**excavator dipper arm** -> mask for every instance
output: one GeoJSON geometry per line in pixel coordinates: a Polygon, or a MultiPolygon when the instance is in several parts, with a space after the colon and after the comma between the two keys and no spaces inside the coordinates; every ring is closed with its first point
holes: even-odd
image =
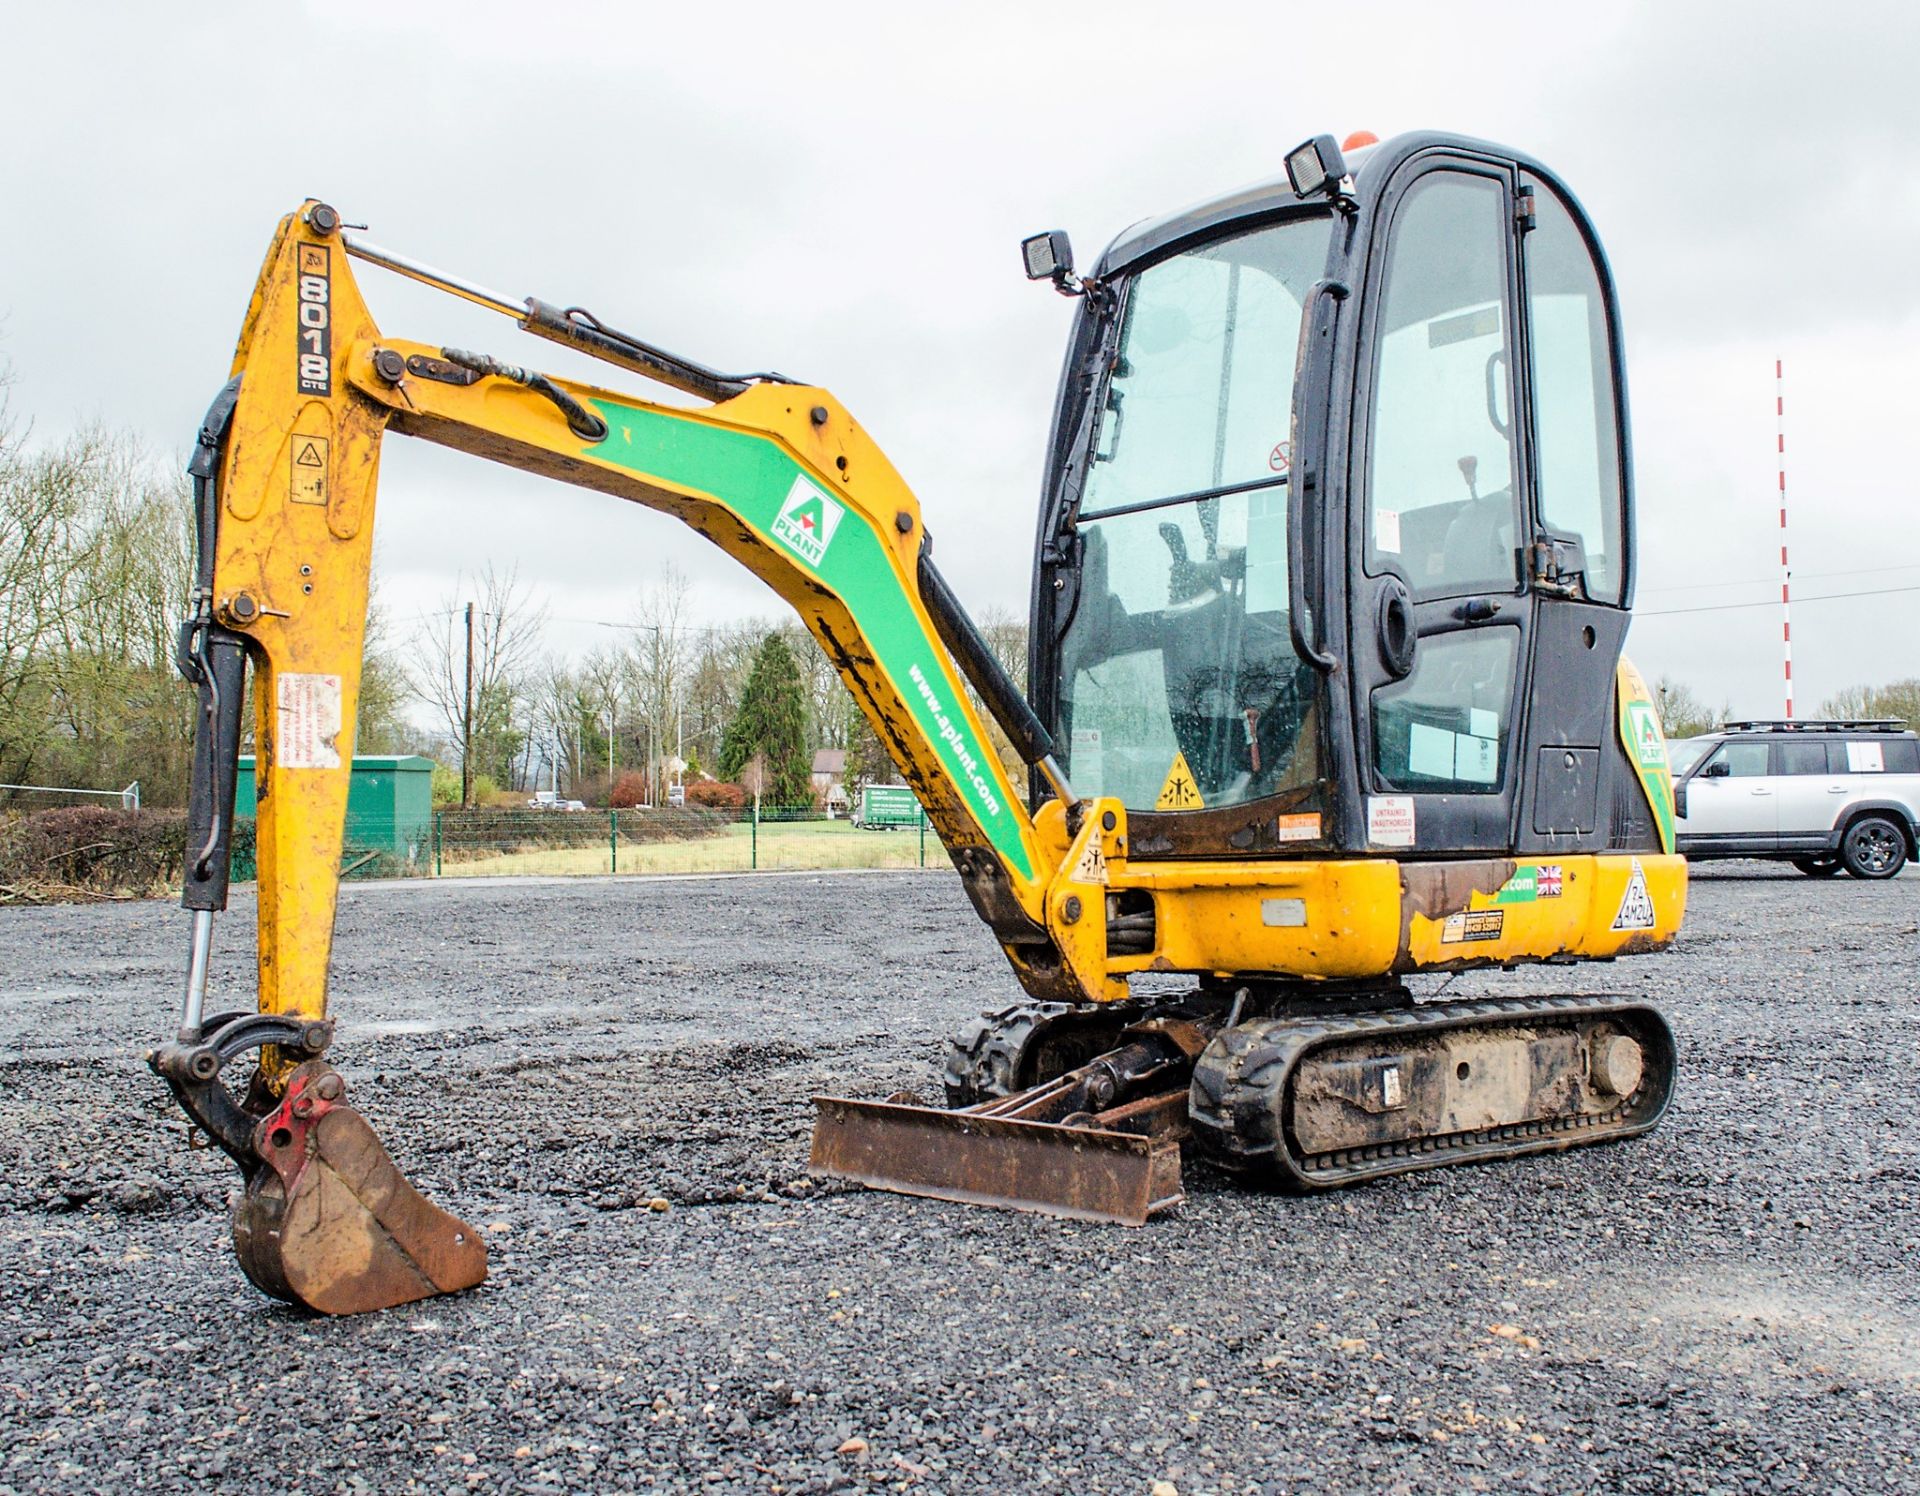
{"type": "Polygon", "coordinates": [[[535,299],[520,308],[349,238],[328,206],[311,202],[282,222],[256,286],[229,381],[210,413],[194,456],[201,569],[179,656],[202,698],[185,894],[194,929],[180,1034],[150,1058],[197,1123],[239,1162],[249,1184],[234,1223],[240,1259],[261,1288],[329,1312],[352,1312],[477,1283],[486,1265],[477,1235],[415,1194],[343,1095],[343,1081],[319,1058],[331,1037],[327,982],[363,646],[380,445],[389,429],[669,513],[712,540],[781,594],[820,641],[924,805],[975,904],[1034,998],[1082,1002],[1126,995],[1106,970],[1102,921],[1056,918],[1074,880],[1057,876],[1090,823],[1052,756],[1052,744],[935,571],[917,501],[877,446],[829,393],[771,376],[723,376],[535,299]],[[483,354],[386,337],[374,323],[348,265],[357,256],[512,313],[526,329],[718,403],[702,410],[671,406],[536,373],[483,354]],[[252,669],[259,898],[258,1012],[204,1016],[212,914],[224,907],[244,674],[252,669]],[[1011,741],[1055,783],[1061,798],[1030,819],[969,698],[969,686],[991,705],[1011,741]],[[242,1099],[220,1077],[234,1057],[257,1048],[260,1066],[242,1099]]]}

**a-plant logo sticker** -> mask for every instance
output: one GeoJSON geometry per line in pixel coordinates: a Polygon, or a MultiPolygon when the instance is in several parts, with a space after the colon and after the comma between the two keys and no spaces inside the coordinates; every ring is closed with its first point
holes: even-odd
{"type": "Polygon", "coordinates": [[[1650,702],[1636,700],[1627,702],[1627,715],[1639,764],[1649,767],[1667,767],[1667,758],[1655,708],[1650,702]]]}
{"type": "Polygon", "coordinates": [[[772,525],[772,536],[813,567],[818,568],[845,512],[844,507],[826,494],[804,476],[797,476],[772,525]]]}

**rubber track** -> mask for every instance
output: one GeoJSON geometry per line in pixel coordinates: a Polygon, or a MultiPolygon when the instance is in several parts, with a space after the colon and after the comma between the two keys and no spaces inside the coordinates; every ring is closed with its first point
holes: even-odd
{"type": "Polygon", "coordinates": [[[1658,1010],[1644,1003],[1607,997],[1567,997],[1466,1001],[1369,1013],[1297,1016],[1246,1023],[1217,1037],[1197,1061],[1189,1097],[1194,1139],[1208,1159],[1232,1170],[1300,1193],[1458,1163],[1494,1160],[1637,1136],[1657,1126],[1671,1099],[1676,1053],[1671,1030],[1658,1010]],[[1380,1144],[1323,1155],[1300,1156],[1280,1125],[1295,1070],[1309,1053],[1323,1046],[1377,1038],[1409,1038],[1475,1027],[1583,1022],[1612,1017],[1644,1046],[1645,1069],[1640,1088],[1610,1112],[1380,1144]]]}
{"type": "Polygon", "coordinates": [[[1072,1004],[1056,1002],[1027,1002],[982,1014],[965,1025],[949,1043],[942,1077],[949,1107],[965,1107],[1052,1079],[1052,1075],[1031,1074],[1031,1054],[1042,1041],[1067,1030],[1093,1033],[1112,1030],[1087,1058],[1116,1043],[1122,1029],[1148,1015],[1152,1005],[1135,999],[1109,1004],[1072,1004]]]}

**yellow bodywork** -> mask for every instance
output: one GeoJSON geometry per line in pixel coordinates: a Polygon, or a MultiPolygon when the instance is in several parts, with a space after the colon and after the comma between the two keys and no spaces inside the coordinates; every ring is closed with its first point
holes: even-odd
{"type": "Polygon", "coordinates": [[[1389,859],[1128,861],[1126,809],[1113,799],[1086,801],[1072,819],[1056,799],[1028,818],[921,598],[916,565],[924,539],[918,502],[884,455],[832,396],[819,389],[769,382],[695,411],[558,379],[553,384],[608,423],[604,440],[583,440],[550,398],[500,377],[458,383],[414,374],[443,350],[382,336],[361,299],[341,236],[315,231],[303,211],[283,221],[257,285],[233,367],[243,384],[222,460],[214,606],[219,623],[245,636],[255,671],[261,1010],[323,1017],[365,621],[380,438],[391,429],[664,511],[699,531],[778,591],[820,640],[923,804],[1025,987],[1039,997],[1103,1001],[1126,996],[1128,976],[1141,971],[1337,979],[1570,955],[1607,956],[1665,945],[1679,928],[1686,888],[1681,858],[1641,854],[1423,864],[1389,859]],[[817,552],[770,540],[766,497],[829,496],[839,579],[817,552]],[[1114,957],[1106,949],[1106,899],[1135,889],[1151,897],[1157,934],[1151,954],[1114,957]],[[1621,919],[1637,885],[1651,903],[1653,923],[1621,919]],[[1542,897],[1540,867],[1556,869],[1556,892],[1542,897]]]}

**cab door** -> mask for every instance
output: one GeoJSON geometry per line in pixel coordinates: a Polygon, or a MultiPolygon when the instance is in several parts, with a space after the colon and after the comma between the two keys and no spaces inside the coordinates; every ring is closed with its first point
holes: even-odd
{"type": "Polygon", "coordinates": [[[1608,756],[1621,756],[1616,727],[1615,676],[1630,616],[1630,499],[1618,317],[1604,256],[1577,203],[1546,178],[1522,171],[1518,204],[1522,407],[1525,414],[1522,467],[1531,535],[1521,561],[1532,601],[1532,685],[1521,750],[1522,800],[1516,820],[1515,850],[1535,853],[1601,851],[1610,847],[1612,801],[1602,799],[1608,756]]]}
{"type": "Polygon", "coordinates": [[[1356,383],[1359,422],[1349,622],[1356,735],[1370,847],[1432,852],[1509,851],[1523,768],[1523,687],[1530,661],[1532,609],[1522,560],[1531,540],[1523,496],[1523,423],[1516,421],[1516,172],[1503,163],[1445,156],[1419,158],[1391,183],[1379,209],[1386,230],[1370,257],[1356,383]]]}

